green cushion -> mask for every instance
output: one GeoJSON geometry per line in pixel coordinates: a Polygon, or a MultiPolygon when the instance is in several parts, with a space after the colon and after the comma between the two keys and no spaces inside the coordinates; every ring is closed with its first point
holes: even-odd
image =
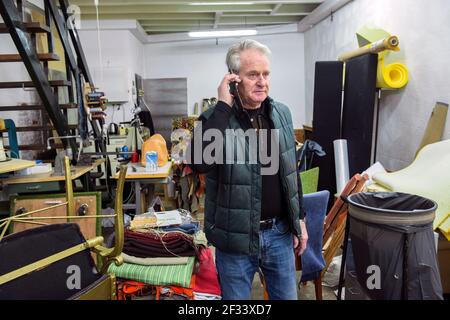
{"type": "Polygon", "coordinates": [[[108,269],[108,272],[114,273],[116,277],[131,280],[142,282],[154,285],[161,285],[165,286],[171,285],[180,286],[185,288],[189,288],[193,271],[195,258],[190,256],[186,265],[159,265],[148,266],[124,263],[120,267],[112,263],[108,269]]]}
{"type": "Polygon", "coordinates": [[[319,167],[317,167],[300,173],[301,182],[303,194],[308,194],[317,192],[318,185],[319,171],[319,167]]]}

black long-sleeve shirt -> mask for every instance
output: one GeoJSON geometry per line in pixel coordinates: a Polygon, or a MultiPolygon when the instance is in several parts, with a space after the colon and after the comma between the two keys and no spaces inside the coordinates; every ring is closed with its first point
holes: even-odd
{"type": "MultiPolygon", "coordinates": [[[[286,203],[286,199],[284,199],[279,169],[274,175],[262,175],[262,189],[261,220],[265,220],[277,217],[283,217],[287,214],[286,203]]],[[[228,126],[229,118],[233,114],[233,109],[229,107],[226,103],[219,101],[214,110],[211,116],[207,119],[201,116],[199,120],[202,122],[202,136],[207,129],[217,129],[221,131],[223,136],[228,126]]],[[[263,103],[262,108],[255,110],[246,110],[249,124],[247,128],[242,128],[245,130],[253,128],[264,129],[268,130],[267,140],[265,143],[268,149],[266,155],[271,156],[270,143],[271,139],[270,135],[273,128],[272,124],[267,113],[267,109],[263,103]]],[[[206,173],[213,169],[218,164],[205,164],[202,158],[201,163],[194,163],[195,141],[198,136],[194,135],[190,147],[190,167],[195,171],[199,173],[206,173]]],[[[302,192],[299,174],[297,174],[298,178],[300,219],[304,219],[304,212],[302,204],[302,192]]],[[[202,141],[202,152],[212,141],[202,141]]],[[[257,145],[261,145],[260,140],[257,145]]],[[[261,165],[264,167],[270,165],[261,165]]]]}

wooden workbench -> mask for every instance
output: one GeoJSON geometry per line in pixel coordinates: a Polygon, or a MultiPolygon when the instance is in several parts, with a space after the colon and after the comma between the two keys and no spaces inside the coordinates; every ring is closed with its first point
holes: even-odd
{"type": "MultiPolygon", "coordinates": [[[[135,214],[141,214],[143,210],[141,200],[141,185],[146,184],[153,185],[152,189],[155,184],[161,184],[166,185],[171,181],[172,165],[173,165],[170,160],[165,166],[159,167],[156,172],[146,172],[144,167],[139,163],[128,163],[128,168],[127,173],[125,178],[127,182],[133,182],[136,193],[135,194],[135,204],[124,204],[123,207],[125,209],[135,209],[135,214]]],[[[116,173],[114,177],[117,180],[119,176],[119,173],[116,173]]],[[[165,190],[166,198],[167,196],[167,190],[165,190]]],[[[153,190],[150,191],[153,193],[153,190]]]]}
{"type": "MultiPolygon", "coordinates": [[[[125,180],[134,180],[159,179],[163,179],[168,178],[170,174],[172,169],[172,162],[170,161],[164,166],[158,167],[157,171],[153,172],[147,172],[143,166],[139,163],[127,163],[128,168],[125,180]]],[[[118,179],[119,175],[118,171],[114,176],[115,179],[118,179]]]]}
{"type": "MultiPolygon", "coordinates": [[[[16,176],[2,180],[2,184],[5,185],[20,184],[31,183],[54,182],[65,181],[65,175],[54,175],[50,172],[48,173],[35,174],[24,176],[16,176]]],[[[106,160],[102,159],[99,159],[89,166],[72,167],[71,172],[71,180],[74,180],[80,177],[103,163],[106,160]]],[[[35,163],[33,162],[32,161],[32,165],[28,167],[34,166],[35,163]]]]}
{"type": "Polygon", "coordinates": [[[17,159],[11,159],[11,160],[0,162],[0,174],[10,172],[16,171],[24,169],[35,166],[36,162],[32,161],[17,159]]]}

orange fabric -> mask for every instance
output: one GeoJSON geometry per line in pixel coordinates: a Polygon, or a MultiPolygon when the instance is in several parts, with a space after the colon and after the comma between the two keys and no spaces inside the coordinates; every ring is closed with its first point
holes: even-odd
{"type": "Polygon", "coordinates": [[[119,282],[117,286],[117,293],[118,291],[117,299],[120,300],[127,300],[133,297],[146,295],[150,292],[154,290],[154,286],[145,283],[134,281],[126,281],[124,282],[119,282]]]}
{"type": "Polygon", "coordinates": [[[158,167],[164,166],[168,162],[169,156],[167,147],[166,142],[162,135],[158,134],[155,134],[145,141],[142,146],[141,163],[144,167],[146,164],[146,158],[145,156],[147,152],[153,151],[157,152],[158,156],[158,167]]]}
{"type": "Polygon", "coordinates": [[[156,286],[156,300],[160,299],[161,292],[163,288],[168,288],[170,293],[169,292],[169,296],[171,296],[175,294],[186,296],[189,300],[193,300],[194,298],[194,294],[193,289],[195,286],[195,274],[193,274],[191,278],[190,286],[191,287],[187,288],[176,286],[156,286]]]}

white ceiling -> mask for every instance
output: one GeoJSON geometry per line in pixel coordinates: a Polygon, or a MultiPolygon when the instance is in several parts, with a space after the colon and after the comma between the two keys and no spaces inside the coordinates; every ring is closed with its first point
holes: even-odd
{"type": "MultiPolygon", "coordinates": [[[[98,14],[100,19],[117,20],[136,19],[148,35],[175,33],[182,33],[192,31],[215,30],[224,30],[250,28],[298,23],[320,5],[325,0],[276,0],[272,1],[260,0],[247,1],[235,0],[228,1],[224,0],[193,1],[171,0],[164,1],[160,0],[99,0],[98,14]]],[[[79,5],[82,19],[96,20],[96,9],[93,0],[69,0],[70,4],[79,5]]]]}

